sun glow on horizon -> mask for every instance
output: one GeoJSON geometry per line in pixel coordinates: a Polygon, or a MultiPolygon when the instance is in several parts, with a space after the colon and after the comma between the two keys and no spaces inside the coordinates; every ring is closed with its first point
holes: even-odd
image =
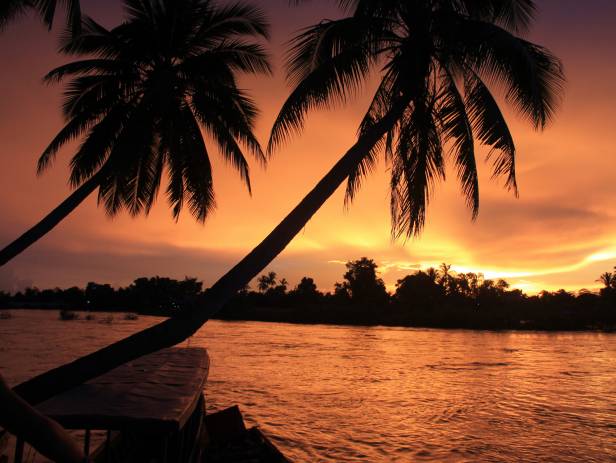
{"type": "MultiPolygon", "coordinates": [[[[303,276],[313,277],[321,290],[329,291],[342,277],[345,262],[365,257],[374,259],[388,289],[393,290],[398,279],[417,270],[451,263],[453,271],[481,273],[488,279],[505,278],[512,286],[533,294],[542,290],[600,288],[597,278],[616,264],[616,138],[608,136],[616,118],[616,65],[604,59],[613,49],[616,33],[611,22],[616,6],[605,6],[606,14],[598,8],[576,8],[573,16],[559,2],[544,2],[529,38],[550,48],[564,63],[568,81],[563,104],[547,130],[537,133],[507,107],[503,108],[517,147],[516,167],[521,193],[519,200],[502,189],[502,182],[492,182],[480,148],[477,152],[481,191],[481,211],[478,220],[470,222],[453,170],[434,191],[425,231],[420,237],[398,242],[391,241],[388,191],[390,170],[381,160],[372,176],[367,177],[351,209],[343,206],[344,186],[335,193],[266,271],[275,271],[294,285],[303,276]],[[580,29],[580,18],[596,27],[580,29]]],[[[162,192],[148,218],[122,214],[109,221],[92,196],[60,226],[0,272],[0,290],[29,282],[40,287],[63,287],[95,281],[124,285],[142,275],[195,276],[209,286],[263,239],[281,221],[352,144],[373,88],[365,87],[348,106],[309,113],[304,131],[291,139],[268,162],[267,171],[251,164],[252,197],[247,193],[240,179],[212,149],[217,208],[204,224],[195,223],[187,213],[174,222],[162,192]]],[[[35,177],[37,157],[63,124],[60,109],[62,87],[41,85],[40,76],[70,59],[56,54],[56,40],[34,20],[26,19],[3,32],[0,55],[8,70],[0,75],[4,96],[0,137],[4,142],[0,182],[3,186],[0,212],[5,219],[0,236],[5,244],[21,234],[68,195],[66,167],[78,141],[58,154],[57,164],[44,177],[35,177]]],[[[272,21],[271,52],[277,67],[271,79],[242,77],[241,84],[254,96],[260,111],[256,136],[265,144],[273,121],[289,92],[282,66],[285,42],[294,31],[337,12],[334,2],[323,10],[288,8],[263,0],[263,8],[272,21]]],[[[119,22],[120,8],[105,19],[110,25],[119,22]]],[[[108,6],[106,2],[92,12],[99,16],[108,6]]]]}
{"type": "MultiPolygon", "coordinates": [[[[377,261],[378,266],[377,270],[386,281],[386,285],[389,291],[395,291],[395,283],[386,277],[393,272],[399,273],[404,272],[411,274],[417,271],[424,271],[430,268],[439,269],[443,261],[451,266],[452,273],[470,273],[481,274],[486,279],[504,279],[508,281],[512,289],[519,289],[529,294],[536,294],[544,290],[551,291],[562,289],[569,291],[578,291],[582,289],[597,290],[602,287],[597,281],[583,288],[579,285],[571,284],[553,284],[543,281],[531,281],[527,278],[535,278],[558,274],[567,273],[587,267],[590,263],[603,262],[608,262],[616,259],[616,248],[609,247],[593,253],[574,263],[557,267],[552,267],[529,269],[496,268],[474,264],[456,264],[454,255],[447,259],[427,261],[393,261],[387,260],[377,261]]],[[[328,263],[339,264],[347,264],[342,260],[329,260],[328,263]]]]}

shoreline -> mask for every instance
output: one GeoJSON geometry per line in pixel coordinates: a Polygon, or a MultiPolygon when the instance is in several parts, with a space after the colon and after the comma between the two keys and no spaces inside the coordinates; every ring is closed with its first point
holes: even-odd
{"type": "MultiPolygon", "coordinates": [[[[569,327],[565,328],[555,327],[522,326],[514,327],[504,327],[473,325],[421,324],[408,324],[383,321],[372,323],[366,321],[318,320],[305,320],[284,318],[250,317],[214,317],[210,320],[225,322],[245,322],[278,323],[296,325],[301,325],[376,328],[399,328],[429,330],[476,331],[502,333],[510,332],[533,333],[598,333],[611,334],[616,333],[616,326],[600,327],[593,328],[589,327],[569,327]]],[[[0,309],[0,313],[7,313],[25,311],[55,311],[60,312],[64,310],[81,314],[93,315],[93,318],[79,317],[62,321],[81,321],[104,322],[110,323],[107,318],[96,319],[96,314],[118,314],[168,318],[170,317],[155,313],[138,312],[122,309],[99,309],[95,310],[79,309],[67,309],[57,307],[40,306],[38,307],[13,307],[0,309]]],[[[122,322],[133,320],[128,318],[121,318],[122,322]]],[[[0,323],[4,318],[0,316],[0,323]]],[[[9,316],[5,319],[13,318],[9,316]]]]}

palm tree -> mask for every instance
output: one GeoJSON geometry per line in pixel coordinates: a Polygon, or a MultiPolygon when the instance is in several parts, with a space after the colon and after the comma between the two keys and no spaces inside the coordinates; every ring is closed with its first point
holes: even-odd
{"type": "Polygon", "coordinates": [[[439,284],[449,291],[451,290],[451,282],[452,278],[451,271],[451,264],[441,263],[438,272],[440,276],[439,279],[439,284]]]}
{"type": "Polygon", "coordinates": [[[615,274],[608,272],[604,272],[604,273],[600,275],[599,279],[597,281],[602,283],[605,287],[605,289],[609,289],[615,286],[616,286],[616,274],[615,274]]]}
{"type": "MultiPolygon", "coordinates": [[[[3,0],[0,3],[0,31],[15,19],[33,9],[41,18],[44,24],[50,29],[52,29],[54,17],[58,4],[58,0],[3,0]]],[[[63,0],[62,2],[66,10],[66,17],[67,26],[75,36],[81,31],[81,15],[80,0],[63,0]]]]}
{"type": "Polygon", "coordinates": [[[254,7],[238,4],[226,7],[215,7],[210,0],[154,1],[126,0],[128,21],[109,31],[91,19],[85,19],[80,37],[64,37],[62,49],[66,54],[88,57],[56,68],[44,78],[49,83],[71,77],[65,89],[64,114],[67,122],[39,158],[38,168],[39,174],[51,165],[58,150],[69,141],[82,137],[83,142],[71,160],[70,185],[77,188],[75,192],[40,222],[0,252],[0,265],[4,264],[48,232],[98,188],[98,198],[110,216],[125,208],[133,215],[148,213],[157,196],[164,169],[170,174],[166,194],[176,219],[185,203],[196,220],[203,221],[215,204],[211,168],[201,128],[211,134],[224,158],[237,170],[250,191],[249,167],[242,150],[242,145],[262,163],[266,158],[252,131],[257,110],[251,98],[236,85],[236,73],[269,73],[270,69],[264,49],[252,39],[268,36],[268,27],[261,12],[254,7]]]}
{"type": "Polygon", "coordinates": [[[277,274],[271,271],[267,274],[262,275],[257,279],[258,286],[258,290],[263,293],[272,288],[276,286],[276,280],[277,274]]]}
{"type": "Polygon", "coordinates": [[[533,0],[423,0],[405,1],[383,0],[339,0],[342,5],[354,9],[349,17],[334,21],[324,21],[303,31],[292,42],[288,73],[295,86],[274,124],[269,146],[275,149],[292,132],[300,130],[308,110],[345,100],[376,70],[380,69],[381,83],[360,128],[358,140],[306,196],[260,244],[209,289],[203,299],[186,308],[183,317],[168,320],[18,386],[16,390],[28,400],[36,402],[139,356],[180,342],[192,334],[234,294],[268,265],[286,246],[341,184],[347,179],[347,201],[352,199],[364,176],[374,168],[378,153],[384,152],[392,167],[391,188],[392,233],[396,236],[419,233],[425,221],[425,208],[435,181],[444,176],[444,152],[448,150],[457,168],[463,191],[474,217],[478,208],[478,193],[474,151],[475,140],[491,147],[495,175],[505,175],[507,186],[515,191],[515,149],[512,137],[488,84],[504,87],[506,100],[537,128],[543,128],[553,116],[563,79],[560,62],[545,49],[518,36],[531,23],[534,6],[533,0]]]}
{"type": "Polygon", "coordinates": [[[432,282],[436,283],[438,278],[438,270],[437,270],[433,267],[428,267],[424,272],[429,278],[432,282]]]}

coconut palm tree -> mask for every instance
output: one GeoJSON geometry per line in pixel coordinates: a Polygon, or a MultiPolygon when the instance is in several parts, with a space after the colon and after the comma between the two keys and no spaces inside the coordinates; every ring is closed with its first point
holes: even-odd
{"type": "Polygon", "coordinates": [[[218,8],[210,0],[154,1],[126,0],[128,21],[109,31],[90,18],[84,19],[81,36],[75,38],[68,36],[63,39],[62,52],[86,58],[53,69],[45,78],[48,83],[70,78],[64,93],[64,115],[67,122],[39,158],[38,168],[39,174],[51,165],[58,150],[72,140],[81,138],[82,142],[71,161],[70,185],[77,189],[44,219],[0,252],[0,265],[4,264],[48,232],[97,189],[99,201],[110,216],[125,208],[133,215],[148,213],[157,196],[164,170],[170,175],[166,193],[176,219],[186,203],[192,215],[202,222],[214,205],[213,181],[208,150],[201,132],[202,128],[213,137],[222,155],[239,173],[250,190],[249,169],[242,145],[262,163],[266,158],[252,131],[257,111],[254,101],[236,84],[236,73],[269,73],[270,69],[265,51],[254,39],[268,36],[268,27],[262,13],[256,8],[240,4],[218,8]]]}
{"type": "Polygon", "coordinates": [[[453,277],[451,273],[451,265],[443,262],[439,267],[438,274],[439,272],[439,284],[448,291],[452,290],[451,289],[453,277]]]}
{"type": "Polygon", "coordinates": [[[602,283],[605,287],[605,289],[609,289],[615,287],[616,287],[616,274],[615,274],[608,272],[604,272],[604,273],[600,275],[599,279],[596,281],[602,283]]]}
{"type": "MultiPolygon", "coordinates": [[[[58,0],[3,0],[0,3],[0,31],[10,22],[29,11],[34,10],[41,18],[44,24],[50,29],[52,29],[54,17],[58,4],[58,0]]],[[[66,20],[68,28],[76,35],[81,31],[81,15],[80,0],[64,0],[60,3],[63,3],[66,11],[66,20]]]]}
{"type": "Polygon", "coordinates": [[[258,285],[258,290],[263,293],[272,288],[276,287],[276,282],[277,274],[271,271],[266,274],[260,276],[257,281],[258,285]]]}
{"type": "Polygon", "coordinates": [[[396,236],[417,234],[424,224],[426,208],[434,183],[444,176],[444,159],[446,151],[453,158],[467,203],[475,216],[478,209],[478,188],[474,152],[475,140],[492,148],[495,175],[505,175],[507,186],[515,191],[515,149],[509,129],[490,88],[504,88],[506,100],[537,128],[543,128],[553,116],[563,80],[560,63],[549,51],[520,37],[533,18],[534,2],[530,0],[340,0],[341,5],[351,9],[351,16],[335,21],[324,21],[301,32],[292,42],[288,72],[294,89],[284,105],[273,127],[269,147],[274,150],[292,133],[300,130],[308,110],[347,100],[375,72],[382,79],[360,128],[358,140],[304,198],[261,243],[208,290],[203,299],[185,308],[185,316],[166,321],[18,386],[17,390],[29,400],[37,401],[91,378],[133,358],[182,341],[192,334],[234,294],[268,265],[287,245],[338,187],[347,179],[347,200],[351,200],[365,175],[373,169],[379,153],[384,152],[392,167],[391,188],[392,233],[396,236]]]}

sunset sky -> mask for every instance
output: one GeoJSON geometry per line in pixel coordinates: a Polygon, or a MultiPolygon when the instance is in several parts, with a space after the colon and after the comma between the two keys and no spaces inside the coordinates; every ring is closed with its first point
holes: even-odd
{"type": "MultiPolygon", "coordinates": [[[[403,242],[391,242],[389,225],[388,173],[384,164],[371,176],[349,210],[343,209],[342,188],[331,198],[296,239],[269,267],[294,285],[304,275],[312,276],[321,290],[331,290],[344,271],[344,261],[365,256],[374,258],[390,291],[398,278],[417,269],[449,262],[455,270],[483,272],[488,277],[501,277],[530,294],[539,290],[598,288],[597,275],[616,266],[616,143],[613,130],[616,119],[616,28],[616,3],[611,0],[537,0],[540,12],[529,38],[551,49],[563,61],[568,83],[556,121],[540,134],[511,113],[507,113],[518,150],[519,199],[490,179],[489,167],[480,159],[480,216],[472,223],[452,171],[438,188],[428,213],[427,227],[421,237],[403,242]]],[[[51,233],[0,270],[0,289],[13,291],[32,284],[41,287],[85,285],[89,280],[123,286],[140,276],[198,277],[208,286],[258,243],[322,176],[355,140],[356,128],[373,90],[369,84],[353,104],[339,109],[310,113],[305,131],[276,153],[266,169],[252,165],[253,194],[250,198],[235,172],[211,148],[218,208],[202,226],[185,213],[176,224],[162,194],[149,217],[131,218],[125,214],[109,220],[93,196],[51,233]]],[[[0,245],[7,244],[69,195],[67,164],[75,145],[64,149],[53,168],[41,177],[36,177],[36,159],[61,126],[61,85],[44,86],[40,79],[48,70],[68,60],[56,53],[59,27],[50,33],[34,18],[27,17],[11,25],[0,37],[0,216],[0,245]]],[[[331,1],[315,0],[293,8],[287,0],[258,1],[272,22],[271,52],[275,66],[274,77],[242,78],[242,85],[251,91],[261,109],[257,134],[265,145],[271,124],[289,90],[282,69],[284,42],[299,28],[340,14],[331,1]]],[[[83,0],[83,10],[107,26],[115,26],[123,17],[119,0],[83,0]]]]}

